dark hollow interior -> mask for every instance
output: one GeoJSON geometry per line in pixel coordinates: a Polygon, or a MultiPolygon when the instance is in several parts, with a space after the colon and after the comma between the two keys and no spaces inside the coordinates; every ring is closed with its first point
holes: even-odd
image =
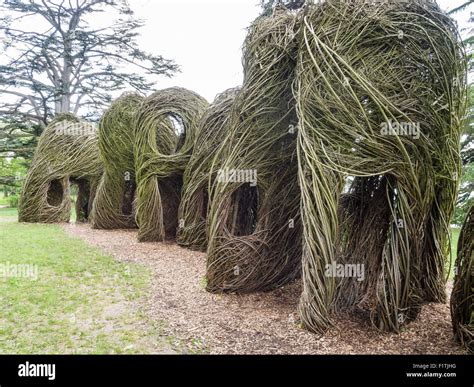
{"type": "Polygon", "coordinates": [[[91,194],[90,185],[89,181],[85,179],[81,179],[71,178],[70,180],[71,184],[76,184],[78,188],[78,193],[76,203],[76,221],[81,222],[86,222],[88,219],[91,207],[91,194]]]}
{"type": "Polygon", "coordinates": [[[253,187],[248,184],[246,184],[239,187],[231,196],[231,205],[227,220],[227,229],[235,236],[241,236],[250,235],[255,231],[257,223],[257,216],[259,204],[259,192],[257,187],[253,187]]]}
{"type": "Polygon", "coordinates": [[[56,207],[60,206],[63,200],[64,192],[63,186],[61,181],[56,179],[50,182],[49,187],[47,193],[47,201],[49,205],[56,207]]]}
{"type": "Polygon", "coordinates": [[[175,175],[161,179],[158,184],[162,203],[163,217],[163,222],[165,230],[165,239],[175,239],[178,225],[178,211],[180,202],[182,185],[183,185],[182,176],[175,175]]]}
{"type": "Polygon", "coordinates": [[[125,182],[123,193],[122,192],[121,210],[124,215],[132,215],[133,211],[133,204],[135,197],[136,188],[136,184],[134,181],[130,180],[125,182]]]}

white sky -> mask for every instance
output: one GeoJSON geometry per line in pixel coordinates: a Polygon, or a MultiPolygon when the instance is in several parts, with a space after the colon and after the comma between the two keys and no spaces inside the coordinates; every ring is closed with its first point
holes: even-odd
{"type": "Polygon", "coordinates": [[[137,17],[146,20],[146,25],[141,31],[140,46],[146,51],[162,55],[166,58],[174,59],[181,68],[181,73],[177,73],[172,79],[160,78],[156,86],[159,89],[172,86],[182,86],[197,92],[211,102],[217,94],[228,88],[240,85],[242,81],[241,48],[246,35],[246,29],[261,11],[257,0],[208,0],[204,1],[178,0],[128,0],[137,17]]]}

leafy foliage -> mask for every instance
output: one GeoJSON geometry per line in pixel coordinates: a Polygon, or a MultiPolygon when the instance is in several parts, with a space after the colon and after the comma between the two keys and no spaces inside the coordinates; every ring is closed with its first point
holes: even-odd
{"type": "Polygon", "coordinates": [[[179,69],[174,62],[141,50],[137,42],[139,28],[143,26],[143,21],[136,19],[126,1],[120,0],[98,0],[70,2],[6,0],[0,8],[2,15],[0,19],[0,34],[2,41],[0,67],[0,119],[4,124],[1,130],[0,143],[0,152],[12,151],[26,157],[30,157],[43,128],[55,114],[64,113],[84,114],[87,118],[97,118],[99,112],[110,103],[112,92],[128,88],[144,93],[152,89],[156,75],[170,76],[179,69]],[[93,16],[104,12],[117,13],[119,19],[107,26],[92,26],[93,16]],[[35,25],[30,30],[27,25],[35,25]]]}

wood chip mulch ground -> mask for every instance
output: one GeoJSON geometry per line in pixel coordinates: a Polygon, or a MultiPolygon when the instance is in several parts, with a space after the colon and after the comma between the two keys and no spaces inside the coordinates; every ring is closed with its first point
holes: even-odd
{"type": "Polygon", "coordinates": [[[360,316],[342,316],[337,319],[335,328],[322,336],[312,334],[300,328],[296,311],[301,285],[297,282],[271,292],[243,295],[230,294],[220,295],[207,293],[204,288],[205,254],[184,249],[172,243],[137,243],[135,230],[93,230],[86,224],[68,224],[63,227],[69,234],[78,237],[112,255],[121,262],[133,262],[143,264],[151,270],[152,276],[151,291],[142,306],[146,315],[153,321],[162,326],[165,334],[198,351],[222,354],[461,354],[465,352],[453,341],[449,308],[448,304],[426,304],[416,321],[410,323],[404,332],[397,334],[379,332],[360,316]]]}

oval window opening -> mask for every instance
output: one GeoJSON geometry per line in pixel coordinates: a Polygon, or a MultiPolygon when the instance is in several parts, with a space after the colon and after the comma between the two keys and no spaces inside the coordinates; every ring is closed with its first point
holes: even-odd
{"type": "Polygon", "coordinates": [[[64,192],[62,184],[60,180],[55,179],[50,182],[47,194],[47,201],[49,205],[56,207],[60,206],[63,200],[63,198],[64,192]]]}

